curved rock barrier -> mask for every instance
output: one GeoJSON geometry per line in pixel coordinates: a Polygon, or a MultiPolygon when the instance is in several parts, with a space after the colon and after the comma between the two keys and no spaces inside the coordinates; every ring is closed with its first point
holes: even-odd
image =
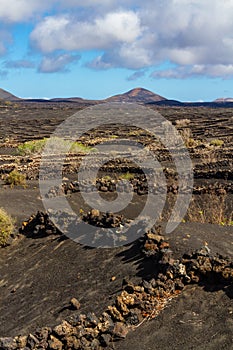
{"type": "MultiPolygon", "coordinates": [[[[163,192],[164,188],[160,188],[158,184],[154,184],[154,186],[148,189],[147,182],[145,176],[141,175],[136,175],[131,181],[130,179],[130,184],[120,180],[118,181],[114,179],[97,178],[96,183],[87,182],[84,184],[80,184],[77,180],[68,182],[64,182],[60,187],[57,186],[50,189],[47,195],[48,198],[58,196],[64,194],[69,194],[76,193],[81,191],[86,192],[92,192],[94,189],[104,193],[108,192],[112,193],[116,192],[116,186],[118,186],[118,191],[123,192],[131,192],[132,190],[138,195],[144,195],[148,194],[148,191],[155,194],[163,192]]],[[[194,186],[193,190],[193,194],[200,194],[211,193],[217,195],[224,195],[228,193],[233,193],[233,182],[216,182],[214,183],[198,185],[194,186]]],[[[179,191],[179,185],[175,183],[173,184],[168,184],[167,189],[166,188],[167,193],[177,194],[179,191]]],[[[183,194],[185,190],[183,187],[183,194]]],[[[186,189],[188,192],[189,188],[186,189]]]]}
{"type": "MultiPolygon", "coordinates": [[[[0,338],[0,350],[6,350],[52,349],[57,350],[86,349],[84,350],[113,349],[115,342],[125,338],[129,332],[140,326],[144,322],[157,316],[171,300],[179,295],[187,284],[221,284],[225,286],[233,284],[233,261],[220,255],[213,256],[207,244],[191,254],[185,254],[178,260],[174,259],[169,243],[161,233],[161,228],[157,227],[146,233],[141,241],[141,248],[145,259],[149,259],[156,266],[153,277],[149,280],[143,280],[137,286],[126,279],[122,281],[122,289],[112,305],[108,306],[104,312],[98,317],[93,313],[83,314],[79,311],[80,305],[79,301],[74,298],[70,300],[71,315],[54,328],[46,327],[38,329],[32,334],[10,338],[0,338]]],[[[50,221],[47,214],[39,212],[22,224],[21,233],[35,236],[40,235],[61,234],[50,221]]],[[[84,215],[87,220],[91,220],[91,212],[84,215]]],[[[100,223],[104,224],[104,217],[99,216],[100,223]]]]}

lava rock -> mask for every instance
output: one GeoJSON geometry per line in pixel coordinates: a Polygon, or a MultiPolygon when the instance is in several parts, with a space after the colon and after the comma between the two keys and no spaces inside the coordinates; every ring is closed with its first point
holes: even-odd
{"type": "Polygon", "coordinates": [[[52,335],[50,335],[50,340],[48,341],[49,345],[49,348],[52,350],[61,350],[63,349],[63,345],[61,341],[54,336],[52,335]]]}
{"type": "Polygon", "coordinates": [[[70,325],[67,321],[63,321],[60,325],[56,326],[53,331],[54,331],[55,335],[56,335],[60,338],[62,338],[66,336],[68,336],[74,333],[74,329],[71,324],[70,325]]]}
{"type": "Polygon", "coordinates": [[[127,327],[124,323],[120,322],[117,322],[114,327],[113,332],[114,337],[120,338],[124,338],[123,339],[127,336],[128,332],[129,331],[127,327]]]}
{"type": "Polygon", "coordinates": [[[80,302],[75,298],[72,298],[70,301],[70,303],[71,307],[75,310],[79,310],[81,306],[80,302]]]}
{"type": "Polygon", "coordinates": [[[0,349],[3,350],[13,350],[17,349],[17,344],[15,340],[16,339],[14,339],[10,337],[2,337],[4,338],[0,338],[0,349]]]}
{"type": "Polygon", "coordinates": [[[36,345],[40,344],[39,343],[39,341],[33,334],[29,334],[28,338],[27,339],[27,346],[31,349],[35,349],[36,345]]]}

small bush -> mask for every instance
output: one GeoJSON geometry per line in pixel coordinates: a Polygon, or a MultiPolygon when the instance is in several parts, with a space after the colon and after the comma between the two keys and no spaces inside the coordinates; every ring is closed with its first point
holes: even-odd
{"type": "Polygon", "coordinates": [[[111,181],[112,179],[112,177],[110,175],[106,175],[102,177],[102,180],[107,181],[111,181]]]}
{"type": "Polygon", "coordinates": [[[129,181],[134,179],[135,175],[133,173],[127,172],[125,173],[120,175],[120,179],[124,180],[128,180],[129,181]]]}
{"type": "Polygon", "coordinates": [[[221,147],[224,143],[224,141],[219,139],[213,139],[212,141],[211,139],[210,145],[212,146],[221,147]]]}
{"type": "Polygon", "coordinates": [[[5,184],[10,185],[11,189],[12,188],[15,186],[21,186],[26,187],[26,177],[25,175],[20,173],[16,170],[12,170],[7,176],[6,174],[5,180],[5,184]]]}
{"type": "Polygon", "coordinates": [[[7,242],[8,239],[13,232],[14,230],[14,222],[12,218],[8,215],[4,209],[0,208],[0,247],[6,246],[7,242]]]}
{"type": "Polygon", "coordinates": [[[191,120],[189,119],[179,119],[175,121],[175,125],[178,127],[185,127],[191,123],[191,120]]]}
{"type": "Polygon", "coordinates": [[[21,155],[21,156],[37,154],[43,153],[42,152],[48,140],[53,141],[49,143],[51,150],[54,146],[54,150],[56,150],[59,145],[59,144],[63,146],[69,146],[70,150],[68,151],[71,153],[85,153],[95,150],[91,147],[85,146],[85,145],[79,142],[73,142],[56,137],[53,137],[49,139],[48,138],[44,138],[40,140],[36,140],[28,141],[18,146],[17,150],[17,154],[21,155]]]}
{"type": "Polygon", "coordinates": [[[233,220],[232,222],[233,216],[232,208],[230,204],[226,194],[220,195],[212,193],[208,193],[197,197],[197,198],[194,197],[190,204],[186,217],[186,221],[206,223],[215,224],[226,226],[232,226],[233,220]]]}
{"type": "Polygon", "coordinates": [[[47,140],[45,137],[44,139],[31,141],[26,142],[18,146],[17,151],[18,154],[22,156],[29,155],[33,154],[40,153],[43,149],[47,140]]]}

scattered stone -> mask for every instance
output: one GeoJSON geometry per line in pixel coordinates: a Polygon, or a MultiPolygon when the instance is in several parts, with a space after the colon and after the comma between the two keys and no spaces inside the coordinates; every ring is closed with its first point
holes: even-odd
{"type": "Polygon", "coordinates": [[[95,338],[96,339],[93,339],[90,345],[91,350],[99,350],[100,348],[100,341],[99,340],[95,338]]]}
{"type": "Polygon", "coordinates": [[[124,319],[123,317],[116,307],[117,306],[108,306],[108,310],[110,314],[113,318],[114,319],[118,321],[123,321],[124,319]]]}
{"type": "Polygon", "coordinates": [[[140,309],[134,308],[129,314],[126,319],[126,323],[130,325],[136,325],[140,323],[143,319],[142,313],[140,309]]]}
{"type": "Polygon", "coordinates": [[[162,241],[164,241],[164,237],[160,235],[153,233],[147,233],[147,238],[152,240],[156,242],[154,243],[158,243],[157,244],[161,242],[162,241]]]}
{"type": "Polygon", "coordinates": [[[13,350],[17,349],[17,344],[15,340],[16,339],[14,339],[10,337],[3,337],[5,338],[0,338],[0,349],[3,350],[13,350]]]}
{"type": "Polygon", "coordinates": [[[75,298],[72,298],[70,301],[70,303],[71,307],[75,310],[79,310],[81,306],[80,302],[75,298]]]}
{"type": "Polygon", "coordinates": [[[77,337],[73,336],[66,336],[65,340],[67,348],[70,349],[68,348],[76,350],[80,349],[80,341],[77,337]]]}
{"type": "Polygon", "coordinates": [[[87,317],[86,319],[89,324],[96,326],[98,325],[99,321],[98,317],[93,313],[89,313],[88,312],[87,317]]]}
{"type": "Polygon", "coordinates": [[[39,344],[39,341],[33,334],[29,334],[28,338],[27,339],[27,346],[31,349],[35,349],[36,345],[39,344]]]}
{"type": "Polygon", "coordinates": [[[52,329],[48,327],[44,327],[42,328],[37,330],[36,335],[37,338],[41,341],[46,342],[49,336],[50,333],[51,335],[52,329]]]}
{"type": "Polygon", "coordinates": [[[117,322],[115,325],[114,330],[113,328],[113,333],[114,337],[122,338],[124,339],[128,333],[128,331],[129,331],[127,327],[124,323],[120,322],[117,322]]]}
{"type": "Polygon", "coordinates": [[[17,343],[18,347],[25,348],[27,344],[27,336],[19,336],[15,338],[15,339],[17,343]]]}
{"type": "Polygon", "coordinates": [[[58,339],[52,335],[50,336],[50,340],[48,341],[49,345],[49,349],[54,350],[62,350],[63,346],[62,342],[58,339]]]}
{"type": "Polygon", "coordinates": [[[99,210],[95,209],[92,209],[90,214],[91,214],[92,217],[99,217],[100,215],[100,214],[99,210]]]}
{"type": "Polygon", "coordinates": [[[100,316],[100,321],[97,326],[97,328],[101,334],[102,333],[111,332],[114,327],[114,322],[112,318],[107,312],[103,312],[101,318],[100,316]]]}
{"type": "Polygon", "coordinates": [[[105,333],[101,335],[100,340],[101,344],[105,347],[109,347],[112,342],[112,336],[110,334],[106,333],[105,333]]]}
{"type": "Polygon", "coordinates": [[[72,333],[73,335],[74,330],[72,326],[67,321],[63,321],[60,325],[56,326],[53,331],[54,331],[55,334],[60,338],[71,335],[72,333]]]}

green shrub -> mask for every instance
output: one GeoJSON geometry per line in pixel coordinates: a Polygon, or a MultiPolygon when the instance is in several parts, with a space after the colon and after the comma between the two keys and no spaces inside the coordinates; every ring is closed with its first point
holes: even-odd
{"type": "Polygon", "coordinates": [[[21,186],[26,187],[26,177],[25,175],[20,173],[16,170],[12,170],[7,176],[6,174],[5,180],[5,184],[10,185],[11,189],[12,188],[15,186],[21,186]]]}
{"type": "MultiPolygon", "coordinates": [[[[70,149],[70,152],[75,153],[86,153],[95,151],[96,149],[92,147],[89,147],[79,142],[73,142],[70,149]]],[[[69,142],[68,140],[67,142],[69,142]]]]}
{"type": "Polygon", "coordinates": [[[133,179],[134,179],[135,175],[132,173],[130,173],[129,171],[125,173],[120,175],[120,179],[124,180],[128,180],[129,181],[133,179]]]}
{"type": "Polygon", "coordinates": [[[39,153],[42,151],[47,140],[45,137],[44,139],[31,141],[26,142],[18,146],[17,151],[18,154],[23,156],[28,155],[39,153]]]}
{"type": "Polygon", "coordinates": [[[14,220],[8,215],[4,209],[0,208],[0,247],[2,247],[6,245],[8,239],[13,232],[14,230],[14,220]]]}
{"type": "Polygon", "coordinates": [[[223,145],[224,143],[224,141],[219,139],[213,139],[212,141],[211,139],[210,145],[213,146],[218,146],[219,147],[223,145]]]}
{"type": "Polygon", "coordinates": [[[86,146],[83,144],[79,142],[70,142],[72,141],[62,139],[58,137],[53,137],[49,139],[48,138],[44,138],[40,140],[36,140],[28,141],[18,146],[17,150],[17,154],[21,155],[21,156],[37,154],[43,153],[42,152],[48,140],[52,141],[49,145],[51,148],[51,150],[54,146],[54,150],[57,150],[58,145],[61,144],[70,148],[69,152],[72,153],[86,153],[94,150],[94,148],[86,146]]]}

